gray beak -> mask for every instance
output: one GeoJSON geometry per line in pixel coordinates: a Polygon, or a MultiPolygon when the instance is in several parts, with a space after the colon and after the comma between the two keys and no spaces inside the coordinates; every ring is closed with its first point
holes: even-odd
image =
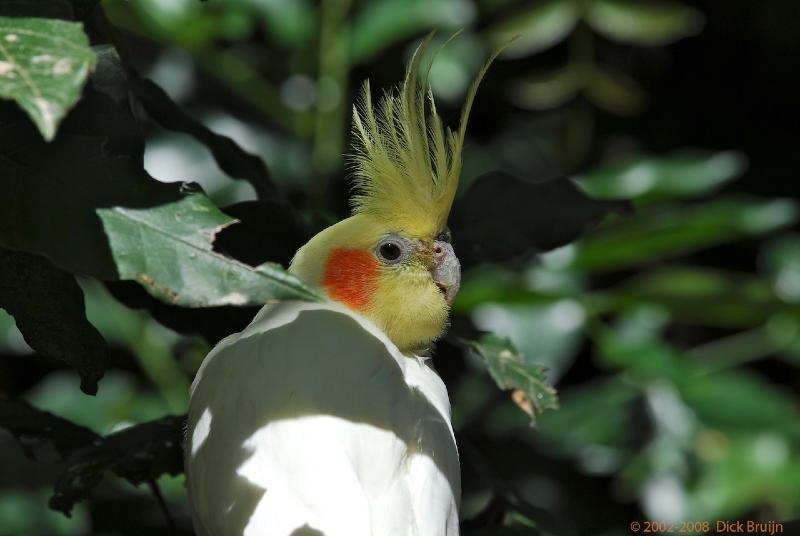
{"type": "Polygon", "coordinates": [[[448,304],[452,304],[459,290],[461,274],[459,261],[455,254],[451,244],[443,241],[435,241],[433,250],[433,264],[431,271],[433,280],[444,294],[448,304]]]}

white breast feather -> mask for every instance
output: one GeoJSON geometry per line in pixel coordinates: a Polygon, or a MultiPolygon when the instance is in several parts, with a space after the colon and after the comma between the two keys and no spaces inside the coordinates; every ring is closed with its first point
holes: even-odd
{"type": "Polygon", "coordinates": [[[405,356],[369,321],[336,304],[286,302],[265,306],[244,331],[226,338],[208,355],[192,386],[185,455],[191,505],[196,531],[201,536],[457,536],[460,483],[458,456],[450,422],[450,409],[445,387],[435,372],[420,359],[405,356]]]}

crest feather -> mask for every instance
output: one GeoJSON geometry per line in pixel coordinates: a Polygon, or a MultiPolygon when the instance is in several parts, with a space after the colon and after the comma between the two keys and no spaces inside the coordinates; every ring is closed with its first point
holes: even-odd
{"type": "Polygon", "coordinates": [[[377,105],[373,105],[369,82],[365,80],[360,101],[353,109],[353,131],[355,143],[352,178],[356,193],[352,197],[353,214],[368,214],[391,222],[398,229],[420,237],[434,235],[444,229],[456,193],[461,167],[461,154],[468,117],[479,84],[489,66],[502,49],[495,51],[483,66],[470,87],[462,110],[459,128],[455,131],[443,126],[428,85],[429,64],[425,72],[420,72],[421,61],[433,36],[433,32],[427,36],[416,50],[407,68],[404,81],[399,87],[386,92],[377,105]]]}

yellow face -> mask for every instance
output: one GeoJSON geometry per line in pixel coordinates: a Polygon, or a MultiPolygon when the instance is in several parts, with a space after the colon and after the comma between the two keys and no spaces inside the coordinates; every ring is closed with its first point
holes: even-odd
{"type": "Polygon", "coordinates": [[[460,268],[445,233],[422,237],[405,235],[401,230],[392,230],[369,216],[359,215],[347,219],[321,232],[299,251],[289,270],[308,282],[323,287],[331,299],[342,303],[369,318],[386,333],[402,352],[412,352],[424,349],[442,335],[447,323],[450,304],[457,293],[460,276],[460,268]]]}

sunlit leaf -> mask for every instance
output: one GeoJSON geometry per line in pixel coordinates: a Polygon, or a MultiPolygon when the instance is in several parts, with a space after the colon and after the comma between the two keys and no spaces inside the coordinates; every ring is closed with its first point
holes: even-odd
{"type": "Polygon", "coordinates": [[[514,39],[512,44],[502,53],[506,57],[520,57],[532,54],[550,47],[560,42],[571,32],[578,20],[578,10],[574,2],[567,0],[546,0],[539,2],[531,3],[521,11],[513,13],[505,18],[493,23],[486,31],[487,38],[492,47],[502,46],[514,39]]]}
{"type": "Polygon", "coordinates": [[[641,264],[688,253],[703,248],[760,235],[790,225],[797,221],[798,211],[796,202],[786,199],[760,200],[728,198],[710,201],[695,205],[665,206],[639,211],[631,217],[607,226],[582,240],[573,266],[588,270],[608,270],[641,264]]]}
{"type": "Polygon", "coordinates": [[[350,58],[352,63],[360,63],[370,59],[392,44],[406,39],[432,27],[461,28],[468,24],[474,15],[474,8],[470,2],[463,0],[375,0],[363,5],[353,18],[350,29],[350,58]]]}
{"type": "Polygon", "coordinates": [[[43,137],[48,141],[53,140],[61,120],[75,104],[88,77],[96,62],[95,55],[89,47],[89,43],[81,24],[59,20],[32,18],[18,18],[0,17],[0,98],[15,100],[36,124],[43,137]]]}
{"type": "Polygon", "coordinates": [[[293,299],[320,300],[322,296],[274,263],[267,263],[253,267],[225,256],[213,250],[212,243],[217,232],[235,221],[215,207],[206,196],[198,193],[186,196],[175,202],[143,209],[116,207],[98,210],[120,278],[138,281],[153,295],[169,303],[191,306],[248,305],[265,303],[272,299],[293,299]]]}
{"type": "Polygon", "coordinates": [[[595,30],[610,38],[624,42],[642,45],[664,45],[698,33],[703,25],[704,19],[701,13],[695,9],[673,2],[662,0],[644,2],[632,0],[597,0],[587,4],[586,20],[595,30]]]}
{"type": "Polygon", "coordinates": [[[745,159],[741,153],[731,151],[715,153],[683,151],[660,156],[635,158],[624,162],[603,166],[577,178],[578,184],[591,196],[598,199],[643,198],[675,198],[699,196],[706,194],[737,177],[744,171],[745,159]]]}

